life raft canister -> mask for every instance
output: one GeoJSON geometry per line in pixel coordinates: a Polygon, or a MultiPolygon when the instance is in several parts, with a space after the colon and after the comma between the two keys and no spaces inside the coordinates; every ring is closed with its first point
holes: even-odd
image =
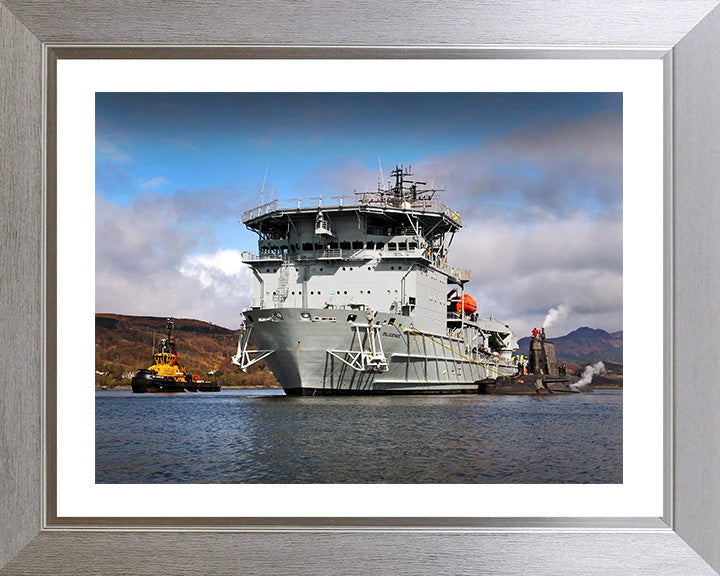
{"type": "Polygon", "coordinates": [[[463,306],[466,314],[471,314],[477,312],[477,304],[474,298],[473,298],[468,294],[464,294],[462,298],[456,301],[456,310],[458,314],[462,313],[463,306]]]}

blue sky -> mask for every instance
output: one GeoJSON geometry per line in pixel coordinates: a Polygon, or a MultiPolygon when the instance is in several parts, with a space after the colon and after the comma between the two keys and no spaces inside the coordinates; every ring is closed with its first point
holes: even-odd
{"type": "Polygon", "coordinates": [[[260,203],[263,178],[267,168],[263,199],[345,194],[377,187],[380,159],[386,178],[395,163],[412,164],[416,176],[448,189],[444,202],[461,211],[467,228],[458,238],[481,238],[480,246],[459,242],[454,255],[460,265],[473,268],[473,281],[467,288],[478,297],[482,314],[509,320],[520,335],[541,322],[550,308],[563,305],[568,314],[553,328],[562,334],[583,324],[614,331],[622,329],[622,95],[617,93],[491,93],[487,94],[409,93],[315,94],[295,93],[97,93],[96,102],[96,311],[193,317],[237,328],[241,309],[249,304],[250,280],[246,269],[238,263],[240,250],[256,250],[256,236],[237,223],[243,211],[260,203]]]}

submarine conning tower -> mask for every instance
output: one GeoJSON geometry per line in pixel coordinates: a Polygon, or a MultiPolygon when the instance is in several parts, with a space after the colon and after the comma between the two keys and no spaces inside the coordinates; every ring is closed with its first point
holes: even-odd
{"type": "Polygon", "coordinates": [[[538,338],[532,338],[530,342],[528,366],[529,371],[534,374],[542,374],[552,376],[559,376],[555,346],[553,342],[538,338]]]}

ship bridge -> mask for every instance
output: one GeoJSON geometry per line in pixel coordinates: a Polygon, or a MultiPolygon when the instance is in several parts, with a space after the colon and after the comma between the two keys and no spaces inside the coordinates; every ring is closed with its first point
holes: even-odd
{"type": "Polygon", "coordinates": [[[248,229],[258,233],[258,253],[243,252],[243,261],[252,267],[254,278],[252,307],[364,308],[411,315],[417,313],[416,325],[443,332],[446,320],[446,288],[448,284],[462,285],[470,280],[470,271],[449,265],[447,256],[455,233],[463,227],[461,215],[440,201],[442,191],[422,188],[425,183],[409,180],[411,171],[398,167],[392,172],[396,182],[374,192],[357,193],[351,196],[314,197],[265,203],[242,214],[242,219],[248,229]]]}

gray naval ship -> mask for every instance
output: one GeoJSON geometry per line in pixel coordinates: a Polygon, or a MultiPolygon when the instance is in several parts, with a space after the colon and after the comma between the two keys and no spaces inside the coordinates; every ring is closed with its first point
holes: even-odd
{"type": "Polygon", "coordinates": [[[270,201],[242,214],[243,224],[259,235],[258,253],[243,252],[243,261],[253,269],[252,305],[243,311],[243,328],[233,362],[244,370],[264,359],[287,395],[402,393],[477,393],[500,378],[518,374],[518,363],[512,358],[519,345],[510,328],[499,320],[478,318],[474,299],[464,291],[472,272],[448,265],[448,253],[455,234],[462,228],[461,216],[440,201],[444,191],[428,188],[426,183],[413,180],[410,167],[396,166],[387,185],[379,185],[377,191],[344,196],[270,201]]]}

